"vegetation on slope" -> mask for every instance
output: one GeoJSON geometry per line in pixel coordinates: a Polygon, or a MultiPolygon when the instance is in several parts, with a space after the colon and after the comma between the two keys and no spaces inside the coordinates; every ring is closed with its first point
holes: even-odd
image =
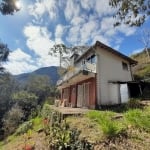
{"type": "MultiPolygon", "coordinates": [[[[146,80],[150,81],[150,61],[147,55],[146,51],[142,51],[142,52],[132,55],[131,58],[132,58],[137,61],[138,61],[138,64],[137,65],[133,67],[133,72],[136,80],[143,79],[141,80],[146,80]]],[[[150,54],[150,49],[149,52],[150,54]]]]}
{"type": "Polygon", "coordinates": [[[0,149],[3,150],[8,149],[14,150],[19,149],[23,149],[23,147],[28,146],[27,148],[32,147],[37,150],[40,148],[43,149],[53,149],[68,150],[79,149],[83,150],[100,149],[104,150],[107,149],[126,149],[126,145],[130,149],[134,149],[138,150],[145,149],[145,150],[149,148],[150,144],[150,105],[142,105],[140,101],[138,105],[136,100],[135,105],[130,103],[121,108],[119,112],[115,110],[105,110],[101,111],[91,110],[86,114],[82,116],[77,116],[67,117],[65,120],[61,121],[60,114],[51,109],[48,103],[44,105],[42,111],[38,115],[38,116],[20,125],[13,136],[9,137],[4,141],[0,143],[0,149]]]}

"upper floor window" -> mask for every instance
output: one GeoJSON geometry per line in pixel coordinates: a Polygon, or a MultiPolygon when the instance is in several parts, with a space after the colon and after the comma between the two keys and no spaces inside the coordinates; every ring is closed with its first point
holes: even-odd
{"type": "Polygon", "coordinates": [[[91,56],[87,58],[87,61],[90,63],[96,63],[96,55],[94,54],[92,55],[91,56]]]}
{"type": "Polygon", "coordinates": [[[122,66],[123,70],[128,70],[128,64],[124,62],[122,62],[122,66]]]}

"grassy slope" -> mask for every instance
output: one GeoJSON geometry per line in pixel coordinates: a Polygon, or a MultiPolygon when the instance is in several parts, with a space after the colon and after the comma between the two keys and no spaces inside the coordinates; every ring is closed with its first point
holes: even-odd
{"type": "MultiPolygon", "coordinates": [[[[116,110],[108,111],[91,111],[87,114],[83,116],[73,117],[68,117],[66,121],[67,121],[72,128],[76,128],[81,131],[80,138],[86,138],[89,142],[93,143],[97,143],[95,147],[97,147],[94,149],[99,149],[103,150],[108,149],[115,149],[122,150],[127,148],[128,145],[128,149],[139,150],[145,150],[149,149],[150,145],[150,105],[145,107],[146,106],[140,105],[139,109],[125,109],[120,112],[121,113],[116,112],[116,110]]],[[[39,150],[45,148],[45,150],[47,149],[45,141],[45,134],[42,132],[38,133],[37,131],[43,126],[42,121],[43,120],[39,118],[35,118],[37,119],[34,119],[34,125],[30,132],[25,133],[27,134],[22,134],[18,136],[12,136],[8,138],[5,142],[1,142],[0,145],[0,150],[21,150],[26,141],[26,143],[34,143],[36,148],[34,149],[39,150]]]]}
{"type": "MultiPolygon", "coordinates": [[[[133,67],[133,71],[134,75],[140,79],[145,79],[150,78],[150,60],[149,60],[147,55],[145,51],[138,53],[131,56],[131,58],[132,58],[137,61],[138,61],[138,64],[137,65],[133,67]]],[[[150,54],[150,49],[149,52],[150,54]]]]}

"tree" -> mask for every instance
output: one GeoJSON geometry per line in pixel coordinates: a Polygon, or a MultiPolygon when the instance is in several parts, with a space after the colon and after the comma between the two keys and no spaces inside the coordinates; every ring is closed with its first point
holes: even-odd
{"type": "Polygon", "coordinates": [[[27,120],[30,115],[31,115],[32,111],[34,111],[36,108],[38,104],[37,99],[38,101],[38,97],[33,93],[26,91],[23,90],[19,91],[13,94],[13,99],[14,103],[22,109],[25,117],[24,119],[27,120]]]}
{"type": "Polygon", "coordinates": [[[8,57],[10,51],[6,44],[0,43],[0,72],[1,74],[4,70],[4,68],[2,66],[2,62],[3,62],[7,61],[8,57]]]}
{"type": "Polygon", "coordinates": [[[68,61],[68,57],[66,56],[70,51],[69,47],[68,49],[64,44],[55,44],[51,49],[50,47],[50,51],[49,54],[54,56],[59,57],[59,67],[62,68],[62,64],[63,62],[67,62],[68,61]]]}
{"type": "Polygon", "coordinates": [[[2,128],[3,124],[2,123],[2,119],[5,113],[11,108],[12,104],[12,95],[18,88],[16,81],[12,78],[10,74],[6,73],[4,74],[0,74],[0,141],[3,137],[3,132],[2,128]]]}
{"type": "Polygon", "coordinates": [[[30,76],[28,80],[26,85],[26,89],[27,91],[35,94],[38,98],[38,102],[39,104],[43,102],[45,99],[50,93],[51,86],[50,84],[50,80],[48,76],[44,75],[34,75],[30,76]]]}
{"type": "Polygon", "coordinates": [[[0,4],[0,12],[4,15],[13,15],[15,11],[16,12],[20,10],[21,9],[17,7],[19,6],[17,5],[19,1],[20,0],[2,0],[2,2],[0,4]]]}
{"type": "Polygon", "coordinates": [[[24,117],[24,114],[22,110],[19,106],[15,105],[7,112],[6,113],[4,116],[3,121],[3,127],[5,135],[6,136],[7,136],[15,132],[15,131],[18,127],[21,122],[22,122],[22,118],[24,117]]]}
{"type": "Polygon", "coordinates": [[[79,53],[83,53],[86,49],[88,47],[82,46],[80,46],[68,47],[63,44],[55,44],[51,49],[50,47],[50,51],[49,54],[56,57],[59,57],[59,66],[58,73],[61,75],[65,73],[65,72],[69,70],[74,66],[71,66],[70,62],[70,58],[71,54],[76,53],[76,52],[79,53]]]}
{"type": "Polygon", "coordinates": [[[149,52],[150,44],[150,29],[144,29],[142,32],[140,41],[143,45],[144,47],[144,51],[145,49],[147,56],[149,62],[150,60],[150,56],[149,52]]]}
{"type": "Polygon", "coordinates": [[[150,14],[150,0],[109,0],[109,4],[111,7],[116,9],[115,17],[117,18],[117,22],[113,25],[116,26],[117,26],[121,24],[122,23],[126,24],[130,26],[140,26],[144,23],[146,19],[150,14]]]}

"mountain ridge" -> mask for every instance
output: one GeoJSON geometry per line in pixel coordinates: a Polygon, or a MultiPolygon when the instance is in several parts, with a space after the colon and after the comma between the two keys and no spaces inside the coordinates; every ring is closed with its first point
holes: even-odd
{"type": "Polygon", "coordinates": [[[30,76],[35,75],[45,75],[49,77],[52,84],[55,85],[56,85],[56,83],[60,76],[59,75],[57,71],[58,67],[59,66],[51,66],[47,67],[43,67],[36,70],[32,72],[28,73],[24,73],[17,75],[13,75],[16,80],[22,83],[26,82],[30,76]]]}

